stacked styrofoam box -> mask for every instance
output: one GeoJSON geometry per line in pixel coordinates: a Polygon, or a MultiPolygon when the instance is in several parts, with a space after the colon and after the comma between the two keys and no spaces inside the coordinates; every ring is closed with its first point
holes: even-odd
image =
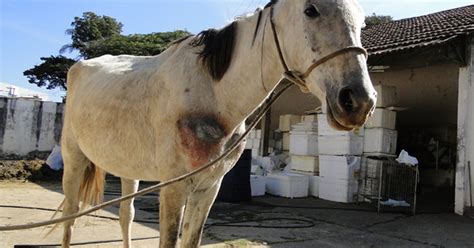
{"type": "Polygon", "coordinates": [[[279,121],[279,131],[281,132],[282,138],[282,151],[289,151],[290,141],[290,134],[291,126],[300,122],[301,122],[301,116],[297,115],[281,115],[279,121]]]}
{"type": "Polygon", "coordinates": [[[266,187],[266,177],[262,176],[255,175],[251,175],[250,184],[251,182],[251,192],[252,196],[261,196],[265,195],[266,187]]]}
{"type": "Polygon", "coordinates": [[[385,86],[379,85],[375,87],[378,94],[376,108],[373,115],[367,120],[365,133],[364,154],[381,156],[388,155],[392,155],[396,153],[397,137],[398,133],[395,129],[396,121],[396,112],[392,111],[386,108],[394,106],[398,102],[398,98],[396,88],[392,86],[385,86]]]}
{"type": "Polygon", "coordinates": [[[359,178],[360,170],[361,157],[357,156],[347,156],[319,155],[320,161],[319,163],[320,167],[319,198],[331,201],[348,203],[356,201],[357,187],[358,186],[357,179],[359,178]]]}
{"type": "Polygon", "coordinates": [[[363,136],[365,131],[363,127],[358,130],[347,132],[349,131],[338,131],[332,128],[328,123],[327,119],[327,115],[323,114],[318,115],[318,142],[319,154],[340,156],[343,155],[349,155],[360,156],[363,152],[364,138],[363,136]]]}
{"type": "Polygon", "coordinates": [[[307,115],[302,117],[302,122],[292,126],[290,134],[290,150],[289,150],[291,158],[290,168],[293,173],[307,176],[309,181],[308,195],[319,197],[319,178],[318,139],[318,130],[317,115],[307,115]]]}
{"type": "Polygon", "coordinates": [[[256,157],[260,155],[260,150],[262,137],[262,133],[261,130],[255,129],[253,131],[252,129],[247,138],[246,145],[246,149],[252,149],[252,157],[256,157]]]}
{"type": "Polygon", "coordinates": [[[283,173],[269,174],[266,179],[266,192],[273,195],[280,196],[288,198],[294,198],[307,197],[308,195],[309,181],[309,177],[306,175],[297,174],[293,173],[287,173],[283,173]]]}
{"type": "Polygon", "coordinates": [[[364,135],[365,131],[363,127],[357,130],[349,132],[347,131],[337,131],[330,126],[327,119],[327,115],[323,114],[318,115],[318,127],[319,167],[320,174],[319,187],[319,198],[337,202],[342,202],[346,203],[356,201],[357,187],[357,183],[360,167],[360,159],[363,152],[364,142],[364,135]]]}
{"type": "Polygon", "coordinates": [[[302,175],[306,175],[308,177],[309,183],[308,195],[316,197],[319,197],[319,185],[320,179],[319,172],[317,173],[308,172],[298,171],[292,170],[291,173],[302,175]]]}

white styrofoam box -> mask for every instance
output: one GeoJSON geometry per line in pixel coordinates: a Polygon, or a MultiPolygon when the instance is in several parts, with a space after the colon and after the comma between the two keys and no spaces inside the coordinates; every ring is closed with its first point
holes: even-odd
{"type": "Polygon", "coordinates": [[[261,140],[259,139],[254,139],[253,142],[253,148],[260,148],[261,144],[261,140]]]}
{"type": "Polygon", "coordinates": [[[255,129],[252,129],[249,134],[248,137],[248,139],[254,139],[255,137],[255,129]]]}
{"type": "Polygon", "coordinates": [[[291,126],[300,122],[301,122],[301,116],[297,115],[282,115],[280,116],[279,125],[279,130],[285,132],[287,132],[291,130],[291,126]]]}
{"type": "Polygon", "coordinates": [[[251,185],[251,195],[254,196],[261,196],[265,195],[266,187],[266,177],[263,176],[251,175],[250,181],[251,185]]]}
{"type": "Polygon", "coordinates": [[[262,130],[255,130],[255,138],[257,139],[261,139],[262,135],[262,130]]]}
{"type": "Polygon", "coordinates": [[[328,155],[360,155],[363,153],[364,145],[364,137],[352,135],[348,136],[318,136],[318,150],[319,154],[328,155]]]}
{"type": "Polygon", "coordinates": [[[289,148],[290,154],[308,156],[317,156],[318,154],[318,137],[317,133],[311,132],[291,132],[290,135],[289,148]]]}
{"type": "Polygon", "coordinates": [[[365,125],[366,128],[380,128],[395,129],[396,123],[396,119],[397,113],[394,111],[389,110],[380,108],[376,108],[373,115],[368,119],[365,125]]]}
{"type": "Polygon", "coordinates": [[[355,156],[337,156],[319,155],[319,176],[326,178],[330,178],[346,180],[354,180],[358,179],[360,173],[361,157],[355,156]]]}
{"type": "MultiPolygon", "coordinates": [[[[293,155],[292,153],[291,157],[291,161],[290,165],[292,170],[315,173],[319,172],[319,158],[314,156],[307,156],[293,155]]],[[[290,152],[291,154],[291,150],[290,148],[290,152]]]]}
{"type": "Polygon", "coordinates": [[[264,174],[264,173],[263,169],[261,165],[251,165],[251,174],[254,175],[260,175],[260,176],[264,174]]]}
{"type": "Polygon", "coordinates": [[[309,176],[309,192],[308,190],[309,195],[316,197],[319,197],[319,185],[320,177],[318,176],[309,176]]]}
{"type": "Polygon", "coordinates": [[[292,125],[291,131],[297,131],[304,132],[302,131],[313,132],[318,132],[318,127],[317,123],[297,123],[299,124],[292,125]]]}
{"type": "Polygon", "coordinates": [[[371,129],[367,129],[366,132],[364,146],[364,153],[388,154],[395,154],[396,152],[397,139],[398,131],[394,130],[379,128],[375,128],[371,129]]]}
{"type": "Polygon", "coordinates": [[[260,149],[258,148],[252,148],[252,157],[256,157],[260,156],[260,149]]]}
{"type": "Polygon", "coordinates": [[[309,188],[309,176],[305,175],[293,173],[279,173],[277,174],[270,174],[267,176],[266,187],[266,192],[270,194],[284,197],[291,198],[307,197],[309,188]]]}
{"type": "Polygon", "coordinates": [[[358,185],[356,180],[346,180],[330,178],[326,178],[320,177],[319,184],[319,198],[322,199],[336,202],[349,203],[356,201],[358,185]]]}
{"type": "Polygon", "coordinates": [[[285,132],[284,134],[283,132],[283,150],[288,151],[290,148],[290,134],[289,132],[285,132]]]}
{"type": "Polygon", "coordinates": [[[253,147],[253,140],[251,139],[247,139],[246,142],[245,149],[252,149],[253,147]]]}
{"type": "Polygon", "coordinates": [[[376,107],[381,107],[383,108],[395,106],[398,102],[399,101],[396,87],[394,86],[390,86],[378,85],[374,87],[378,94],[377,97],[377,102],[376,107]]]}
{"type": "Polygon", "coordinates": [[[316,123],[318,122],[317,119],[318,118],[317,115],[305,115],[303,116],[302,117],[302,122],[305,123],[316,123]]]}
{"type": "Polygon", "coordinates": [[[360,127],[359,129],[352,131],[339,131],[331,127],[329,123],[327,118],[328,118],[326,114],[319,114],[318,117],[318,134],[321,136],[348,136],[352,135],[359,136],[364,136],[364,127],[360,127]]]}

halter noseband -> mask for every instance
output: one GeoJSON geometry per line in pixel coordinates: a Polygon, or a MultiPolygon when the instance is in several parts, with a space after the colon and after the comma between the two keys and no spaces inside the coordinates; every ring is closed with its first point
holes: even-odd
{"type": "Polygon", "coordinates": [[[280,61],[285,71],[283,76],[290,81],[300,87],[301,91],[305,93],[309,93],[310,91],[306,84],[305,80],[311,73],[314,69],[328,61],[344,53],[352,51],[362,53],[367,59],[368,55],[367,51],[363,48],[358,46],[349,46],[334,52],[318,60],[308,67],[305,73],[301,73],[297,71],[290,70],[284,58],[283,54],[273,19],[274,8],[275,7],[271,6],[270,13],[270,20],[272,31],[274,38],[280,61]]]}

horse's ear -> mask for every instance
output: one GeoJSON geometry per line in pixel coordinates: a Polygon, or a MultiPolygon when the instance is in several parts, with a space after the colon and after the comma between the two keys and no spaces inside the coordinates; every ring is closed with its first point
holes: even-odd
{"type": "Polygon", "coordinates": [[[264,8],[267,8],[272,6],[278,2],[278,0],[271,0],[268,4],[267,2],[267,6],[266,4],[264,8]]]}

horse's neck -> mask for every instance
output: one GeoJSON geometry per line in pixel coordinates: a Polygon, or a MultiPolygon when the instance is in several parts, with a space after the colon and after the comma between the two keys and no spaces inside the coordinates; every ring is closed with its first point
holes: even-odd
{"type": "Polygon", "coordinates": [[[268,18],[268,10],[265,10],[262,14],[258,32],[254,42],[254,34],[258,19],[258,15],[249,18],[238,22],[237,31],[237,35],[233,60],[230,68],[222,80],[218,84],[221,89],[221,104],[230,119],[229,122],[235,125],[242,122],[247,117],[266,99],[277,84],[282,75],[283,69],[278,56],[268,18]]]}

